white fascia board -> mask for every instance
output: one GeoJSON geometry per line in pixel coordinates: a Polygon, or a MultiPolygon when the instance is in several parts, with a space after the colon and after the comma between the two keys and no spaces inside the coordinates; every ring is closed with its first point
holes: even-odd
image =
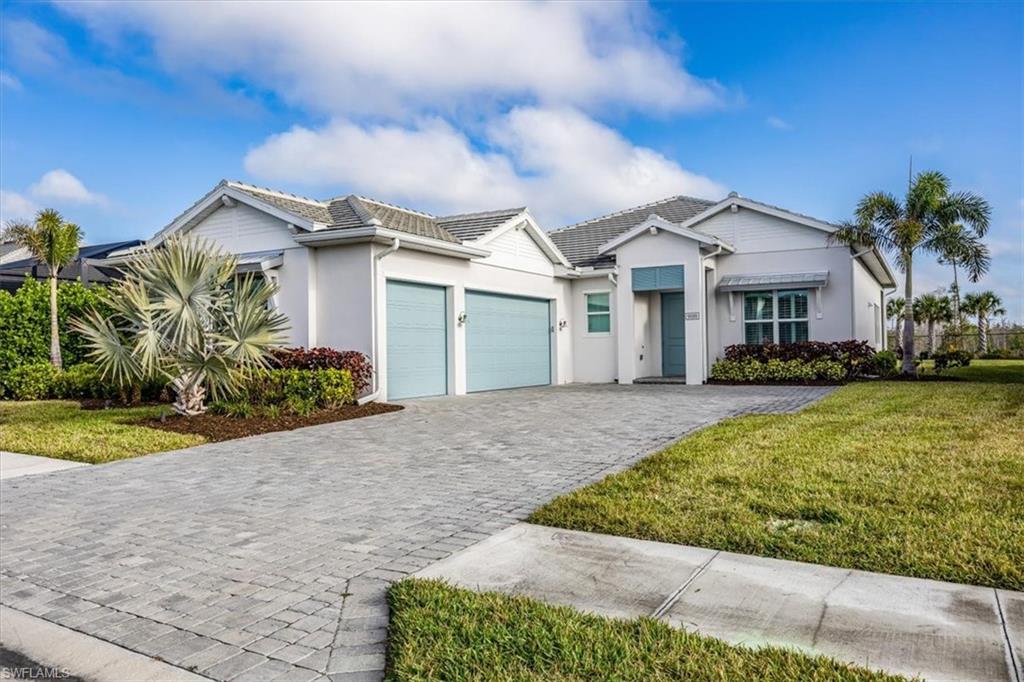
{"type": "Polygon", "coordinates": [[[275,217],[290,225],[309,231],[321,230],[326,226],[259,200],[249,194],[222,183],[217,186],[189,209],[160,231],[149,240],[148,245],[154,247],[173,234],[181,232],[186,232],[193,227],[196,219],[215,204],[222,201],[225,196],[275,217]]]}
{"type": "Polygon", "coordinates": [[[729,251],[734,251],[732,247],[716,238],[681,225],[677,225],[652,214],[652,215],[635,227],[601,246],[598,250],[598,255],[603,255],[614,250],[623,244],[642,235],[652,228],[669,232],[708,245],[720,246],[729,251]]]}
{"type": "Polygon", "coordinates": [[[472,243],[479,245],[485,245],[503,234],[521,224],[525,224],[527,232],[552,262],[568,268],[572,267],[569,262],[536,222],[529,210],[524,211],[503,223],[472,243]]]}
{"type": "Polygon", "coordinates": [[[400,241],[401,248],[405,248],[454,257],[470,259],[487,257],[492,253],[488,250],[429,238],[375,226],[319,231],[296,236],[295,240],[301,244],[312,247],[335,245],[379,240],[386,243],[391,243],[396,239],[400,241]]]}
{"type": "Polygon", "coordinates": [[[835,231],[836,227],[827,223],[799,214],[774,207],[739,196],[730,196],[680,224],[681,226],[689,228],[735,205],[736,206],[830,233],[835,231]]]}
{"type": "Polygon", "coordinates": [[[865,266],[871,273],[878,283],[884,287],[894,287],[897,285],[895,275],[891,269],[886,259],[877,247],[871,247],[856,257],[862,261],[865,266]]]}

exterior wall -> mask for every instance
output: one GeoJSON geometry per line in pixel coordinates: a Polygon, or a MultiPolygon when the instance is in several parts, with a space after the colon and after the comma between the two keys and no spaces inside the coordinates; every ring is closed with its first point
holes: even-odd
{"type": "Polygon", "coordinates": [[[617,342],[615,333],[618,313],[615,288],[606,275],[571,281],[571,311],[568,328],[571,334],[573,375],[575,381],[590,383],[606,383],[614,381],[617,377],[617,342]],[[611,312],[611,333],[588,335],[585,296],[586,292],[608,292],[611,312]]]}
{"type": "MultiPolygon", "coordinates": [[[[571,282],[553,276],[475,261],[436,255],[401,248],[377,261],[377,352],[373,355],[381,385],[386,390],[386,355],[381,349],[386,348],[386,280],[393,279],[447,287],[449,299],[449,390],[456,394],[466,394],[466,328],[457,322],[459,314],[465,311],[465,291],[469,289],[551,300],[552,326],[552,383],[560,384],[573,382],[572,351],[572,335],[571,282]],[[559,329],[561,319],[567,322],[564,329],[559,329]]],[[[373,247],[376,254],[388,247],[378,245],[373,247]]],[[[532,268],[528,261],[523,267],[532,268]]]]}
{"type": "Polygon", "coordinates": [[[374,359],[374,323],[371,286],[373,282],[371,245],[364,243],[341,246],[322,247],[314,250],[316,263],[314,308],[316,312],[316,329],[315,344],[342,350],[357,350],[374,359]]]}
{"type": "Polygon", "coordinates": [[[189,236],[205,238],[219,245],[227,251],[235,254],[294,248],[298,246],[292,237],[285,222],[247,205],[239,203],[232,207],[221,206],[188,232],[189,236]]]}
{"type": "Polygon", "coordinates": [[[752,210],[739,207],[735,213],[728,210],[722,211],[694,226],[702,232],[716,236],[735,248],[737,253],[742,253],[819,248],[825,245],[825,232],[752,210]]]}
{"type": "MultiPolygon", "coordinates": [[[[648,331],[642,338],[649,340],[648,347],[661,344],[659,325],[657,336],[653,336],[653,328],[648,312],[652,307],[660,311],[660,300],[654,305],[641,305],[639,314],[631,283],[633,268],[684,264],[684,283],[686,351],[686,379],[688,384],[701,384],[706,379],[703,322],[705,312],[702,256],[697,242],[665,231],[659,231],[656,235],[644,234],[620,246],[616,251],[619,283],[615,298],[620,315],[614,327],[620,339],[636,340],[636,335],[646,324],[648,331]]],[[[660,355],[649,354],[637,345],[619,344],[617,351],[618,383],[629,384],[641,375],[637,372],[653,370],[654,376],[661,375],[660,355]]],[[[646,299],[650,295],[645,293],[641,296],[646,299]]]]}
{"type": "Polygon", "coordinates": [[[551,261],[527,232],[518,226],[504,232],[486,243],[483,247],[492,252],[492,255],[478,262],[484,264],[508,268],[550,276],[554,276],[554,267],[551,261]]]}
{"type": "MultiPolygon", "coordinates": [[[[737,274],[762,274],[822,270],[829,270],[829,282],[821,291],[821,306],[819,311],[815,291],[810,289],[808,333],[811,340],[830,341],[851,339],[851,302],[853,294],[849,249],[845,247],[824,247],[820,248],[759,253],[740,253],[718,256],[716,264],[715,287],[722,276],[737,274]]],[[[708,354],[711,361],[721,357],[726,346],[743,343],[743,292],[733,292],[733,316],[729,315],[729,293],[712,292],[709,297],[715,301],[715,317],[717,321],[717,333],[709,333],[709,337],[716,339],[708,354]]]]}
{"type": "Polygon", "coordinates": [[[884,316],[883,289],[863,264],[858,260],[851,260],[851,268],[853,285],[852,292],[852,321],[853,333],[852,338],[869,342],[877,349],[882,349],[885,335],[884,324],[884,316]]]}

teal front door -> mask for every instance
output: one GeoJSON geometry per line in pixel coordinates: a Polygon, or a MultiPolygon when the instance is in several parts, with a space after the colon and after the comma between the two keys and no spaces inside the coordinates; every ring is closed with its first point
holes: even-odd
{"type": "Polygon", "coordinates": [[[662,375],[668,377],[684,376],[686,371],[685,354],[685,333],[684,292],[662,292],[661,297],[662,362],[662,375]]]}
{"type": "Polygon", "coordinates": [[[445,288],[397,281],[387,281],[387,398],[392,399],[420,397],[446,394],[448,377],[447,358],[448,333],[447,324],[447,296],[445,288]]]}
{"type": "Polygon", "coordinates": [[[551,326],[549,302],[545,300],[474,291],[466,291],[466,330],[467,388],[468,392],[551,384],[551,326]]]}

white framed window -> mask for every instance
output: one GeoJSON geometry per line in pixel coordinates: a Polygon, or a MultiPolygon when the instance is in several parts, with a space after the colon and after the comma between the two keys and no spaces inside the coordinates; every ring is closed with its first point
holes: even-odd
{"type": "Polygon", "coordinates": [[[809,296],[807,290],[776,290],[774,291],[748,292],[744,294],[744,343],[754,345],[773,343],[783,344],[804,342],[809,339],[809,296]]]}
{"type": "Polygon", "coordinates": [[[584,294],[586,311],[586,331],[588,335],[611,335],[610,291],[590,292],[584,294]]]}

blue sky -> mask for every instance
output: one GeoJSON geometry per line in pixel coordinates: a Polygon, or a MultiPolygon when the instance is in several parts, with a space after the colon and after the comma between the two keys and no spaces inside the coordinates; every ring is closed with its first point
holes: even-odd
{"type": "MultiPolygon", "coordinates": [[[[225,176],[320,198],[355,192],[439,213],[527,204],[548,228],[681,192],[717,198],[729,190],[828,220],[847,219],[860,195],[878,189],[902,192],[911,153],[916,169],[940,169],[956,187],[981,193],[993,206],[993,271],[979,286],[1000,292],[1014,319],[1024,320],[1024,132],[1024,3],[689,3],[646,6],[603,4],[437,6],[134,3],[58,5],[4,2],[0,75],[0,186],[5,220],[42,206],[55,206],[83,226],[90,242],[149,236],[225,176]]],[[[924,261],[915,279],[918,292],[949,284],[948,269],[924,261]]]]}

